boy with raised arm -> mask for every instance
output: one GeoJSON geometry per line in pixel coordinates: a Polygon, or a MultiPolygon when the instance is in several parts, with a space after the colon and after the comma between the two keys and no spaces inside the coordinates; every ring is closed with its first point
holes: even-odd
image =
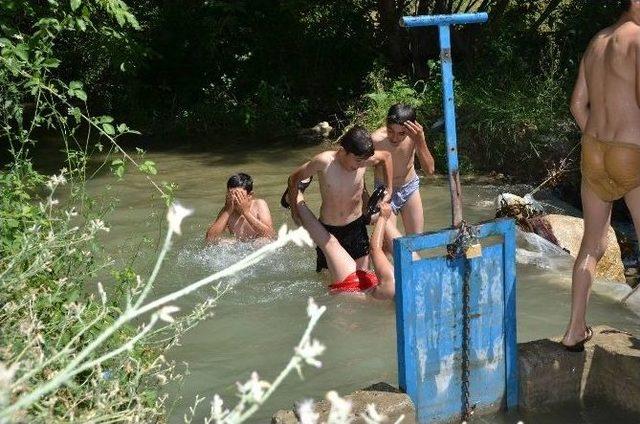
{"type": "Polygon", "coordinates": [[[226,229],[234,237],[242,240],[262,238],[274,239],[275,233],[269,208],[264,199],[254,198],[253,193],[253,180],[248,174],[238,173],[230,177],[227,182],[227,190],[225,204],[219,213],[216,219],[210,226],[205,237],[206,243],[213,243],[217,241],[226,229]]]}
{"type": "MultiPolygon", "coordinates": [[[[378,129],[372,135],[376,151],[383,151],[391,154],[394,169],[391,203],[392,209],[395,215],[391,218],[394,225],[396,221],[396,215],[401,214],[406,234],[423,233],[424,215],[419,189],[419,179],[414,166],[414,157],[417,155],[424,174],[434,174],[434,159],[427,146],[423,128],[416,120],[416,112],[411,106],[400,104],[394,104],[389,110],[387,115],[386,126],[378,129]]],[[[375,176],[377,185],[381,184],[382,176],[382,170],[376,167],[375,176]]]]}
{"type": "MultiPolygon", "coordinates": [[[[385,184],[391,185],[393,172],[391,156],[388,152],[375,151],[370,134],[363,127],[357,126],[349,130],[341,139],[338,151],[326,151],[317,155],[294,171],[289,179],[287,200],[289,204],[295,204],[301,181],[309,181],[317,173],[322,201],[319,220],[328,232],[333,235],[356,262],[357,269],[368,269],[369,241],[366,227],[369,217],[363,216],[363,193],[365,185],[364,177],[366,168],[381,165],[385,184]]],[[[317,248],[317,273],[327,267],[326,259],[321,249],[317,248]]],[[[301,223],[297,207],[291,209],[293,219],[297,224],[301,223]]],[[[391,196],[387,193],[382,201],[388,202],[391,196]]]]}

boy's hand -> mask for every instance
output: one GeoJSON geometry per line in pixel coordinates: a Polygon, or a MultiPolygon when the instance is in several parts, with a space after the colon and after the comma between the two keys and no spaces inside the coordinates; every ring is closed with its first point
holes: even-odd
{"type": "Polygon", "coordinates": [[[405,121],[403,125],[408,129],[409,133],[409,137],[415,142],[427,143],[426,142],[423,126],[416,121],[405,121]]]}
{"type": "Polygon", "coordinates": [[[235,198],[236,210],[241,214],[246,214],[250,212],[251,206],[251,201],[247,195],[243,190],[239,190],[234,193],[235,198]]]}
{"type": "Polygon", "coordinates": [[[230,212],[234,210],[234,200],[231,191],[227,191],[225,198],[224,210],[228,212],[230,212]]]}
{"type": "Polygon", "coordinates": [[[387,219],[391,216],[392,210],[391,206],[390,204],[385,202],[381,202],[379,206],[380,208],[380,216],[385,219],[387,219]]]}

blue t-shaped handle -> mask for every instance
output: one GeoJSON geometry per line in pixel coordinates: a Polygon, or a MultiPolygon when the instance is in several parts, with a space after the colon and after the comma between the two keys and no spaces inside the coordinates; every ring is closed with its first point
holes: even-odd
{"type": "Polygon", "coordinates": [[[401,25],[407,27],[438,26],[440,43],[443,90],[443,104],[445,120],[445,129],[449,178],[452,204],[452,223],[454,227],[459,227],[462,222],[462,211],[461,190],[457,149],[456,119],[455,112],[451,47],[450,34],[450,25],[460,24],[483,23],[488,20],[488,13],[473,13],[445,15],[406,16],[401,19],[401,25]]]}

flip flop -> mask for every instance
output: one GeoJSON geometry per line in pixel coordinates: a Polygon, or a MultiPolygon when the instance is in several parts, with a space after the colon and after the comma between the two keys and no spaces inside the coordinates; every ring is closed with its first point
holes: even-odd
{"type": "Polygon", "coordinates": [[[576,353],[583,352],[584,350],[584,346],[586,342],[590,341],[593,336],[593,330],[592,328],[587,326],[586,329],[586,337],[580,341],[572,345],[566,345],[562,343],[560,343],[567,351],[576,353]]]}
{"type": "MultiPolygon", "coordinates": [[[[300,192],[304,192],[306,189],[311,183],[313,179],[313,176],[299,182],[298,184],[298,188],[300,192]]],[[[281,198],[281,202],[280,202],[282,207],[288,209],[290,206],[287,199],[289,191],[288,186],[287,187],[281,198]]]]}
{"type": "Polygon", "coordinates": [[[386,186],[380,184],[374,191],[369,198],[369,199],[365,213],[364,212],[365,221],[368,225],[371,221],[371,217],[380,211],[379,202],[384,198],[386,191],[386,186]]]}

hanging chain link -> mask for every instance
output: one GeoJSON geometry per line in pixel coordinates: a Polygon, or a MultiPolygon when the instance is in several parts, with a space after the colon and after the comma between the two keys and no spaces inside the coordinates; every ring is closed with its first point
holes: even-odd
{"type": "MultiPolygon", "coordinates": [[[[462,421],[468,420],[473,413],[474,406],[470,406],[470,391],[469,387],[470,371],[470,361],[469,357],[470,345],[470,294],[471,262],[465,259],[463,263],[464,268],[462,294],[462,315],[463,321],[462,330],[461,363],[462,421]]],[[[478,243],[478,238],[476,229],[463,221],[453,242],[447,246],[447,258],[451,260],[466,257],[466,253],[470,247],[478,243]]]]}

